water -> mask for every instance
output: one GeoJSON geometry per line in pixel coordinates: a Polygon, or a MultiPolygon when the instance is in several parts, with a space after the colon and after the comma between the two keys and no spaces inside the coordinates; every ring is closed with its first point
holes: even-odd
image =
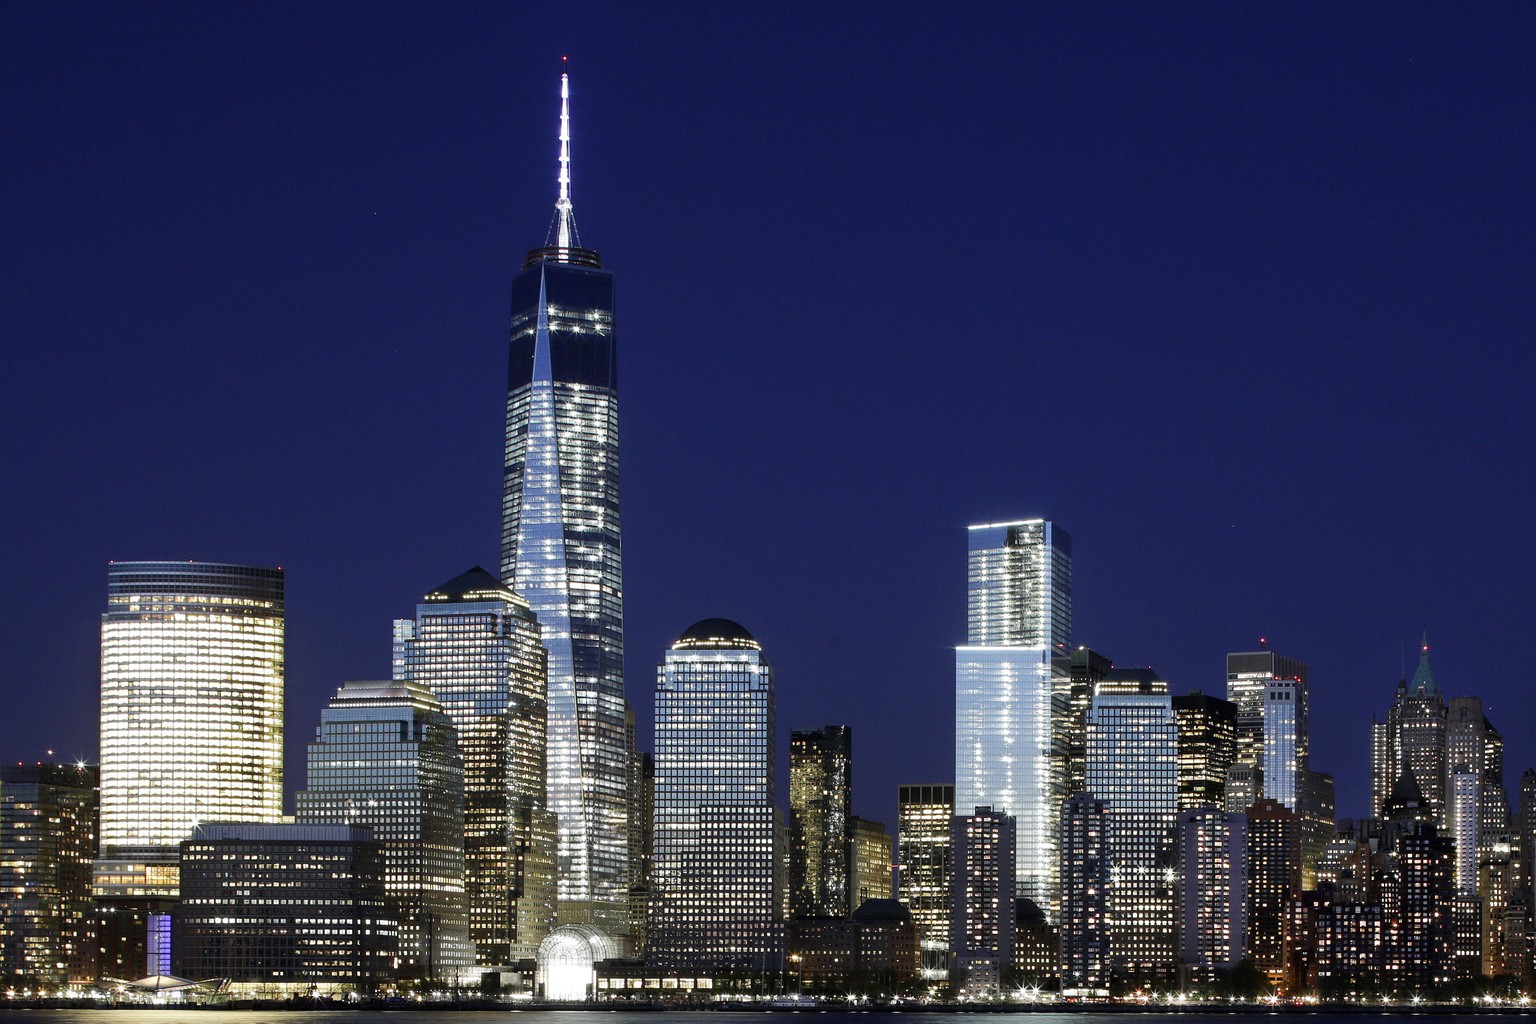
{"type": "MultiPolygon", "coordinates": [[[[211,1010],[189,1009],[0,1009],[0,1024],[485,1024],[505,1014],[505,1024],[667,1024],[680,1021],[697,1024],[814,1024],[805,1018],[818,1015],[830,1017],[829,1024],[850,1011],[814,1010],[786,1012],[720,1011],[706,1018],[707,1011],[662,1010],[643,1012],[616,1010],[359,1011],[342,1009],[263,1010],[211,1010]]],[[[972,1018],[974,1024],[1198,1024],[1297,1016],[1309,1024],[1392,1024],[1396,1022],[1431,1024],[1442,1021],[1476,1021],[1487,1013],[1449,1013],[1442,1010],[1407,1012],[1398,1007],[1386,1012],[1366,1008],[1348,1013],[1295,1010],[1278,1011],[1166,1013],[1140,1010],[962,1014],[949,1012],[870,1010],[853,1012],[858,1018],[849,1024],[956,1024],[957,1015],[972,1018]]],[[[1524,1019],[1531,1011],[1505,1011],[1524,1019]]]]}

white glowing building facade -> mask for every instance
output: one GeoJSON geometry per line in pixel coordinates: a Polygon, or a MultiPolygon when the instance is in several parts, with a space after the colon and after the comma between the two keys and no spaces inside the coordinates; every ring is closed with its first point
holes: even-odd
{"type": "Polygon", "coordinates": [[[623,668],[622,566],[620,541],[617,374],[613,328],[614,284],[595,251],[580,247],[571,206],[568,81],[562,77],[559,196],[556,206],[555,244],[531,251],[512,285],[510,345],[502,511],[501,578],[528,601],[540,622],[548,655],[547,799],[558,820],[558,892],[561,920],[624,931],[630,882],[623,668]]]}
{"type": "Polygon", "coordinates": [[[201,821],[278,822],[283,814],[284,580],[282,569],[182,561],[112,563],[109,569],[107,610],[102,619],[100,858],[95,869],[98,896],[175,896],[178,846],[201,821]]]}
{"type": "Polygon", "coordinates": [[[955,807],[962,813],[986,805],[1016,820],[1016,895],[1032,900],[1054,918],[1059,898],[1058,817],[1065,787],[1063,752],[1057,749],[1056,706],[1067,680],[1071,622],[1071,548],[1069,535],[1048,521],[1038,519],[969,527],[967,643],[956,650],[956,720],[955,807]]]}

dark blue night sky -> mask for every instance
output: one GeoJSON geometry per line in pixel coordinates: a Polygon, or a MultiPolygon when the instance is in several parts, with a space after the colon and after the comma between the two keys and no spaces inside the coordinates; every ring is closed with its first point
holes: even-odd
{"type": "Polygon", "coordinates": [[[288,571],[288,759],[293,790],[322,703],[343,680],[387,674],[391,624],[428,589],[497,554],[509,281],[527,249],[543,244],[553,210],[559,55],[572,57],[576,223],[617,276],[629,695],[647,721],[660,652],[695,619],[730,616],[756,633],[777,670],[780,729],[853,724],[858,812],[893,823],[896,784],[952,779],[953,645],[963,640],[965,524],[1044,514],[1074,536],[1077,642],[1161,672],[1177,691],[1222,692],[1224,655],[1265,637],[1311,665],[1315,767],[1337,774],[1342,815],[1366,810],[1369,719],[1389,704],[1403,655],[1428,628],[1437,678],[1450,695],[1481,695],[1509,741],[1508,780],[1536,763],[1536,727],[1527,702],[1536,601],[1536,363],[1535,6],[1495,4],[736,5],[9,4],[0,9],[0,308],[4,309],[0,616],[8,700],[0,757],[96,756],[97,640],[108,559],[187,558],[283,565],[288,571]]]}

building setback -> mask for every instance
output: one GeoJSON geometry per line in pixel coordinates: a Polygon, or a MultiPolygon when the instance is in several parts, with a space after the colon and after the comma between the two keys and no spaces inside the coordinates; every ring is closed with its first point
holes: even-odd
{"type": "Polygon", "coordinates": [[[1066,788],[1066,735],[1062,725],[1070,686],[1071,544],[1068,534],[1051,522],[1037,519],[969,527],[967,642],[956,649],[956,798],[959,809],[989,806],[1016,819],[1018,836],[1015,871],[1016,895],[1034,900],[1054,920],[1058,898],[1057,813],[1066,788]]]}
{"type": "Polygon", "coordinates": [[[409,980],[443,980],[458,977],[474,962],[464,884],[464,771],[452,722],[430,690],[415,681],[348,681],[328,703],[308,752],[308,785],[296,798],[297,822],[304,825],[348,824],[369,826],[382,844],[386,898],[399,925],[399,977],[409,980]]]}
{"type": "Polygon", "coordinates": [[[546,652],[541,643],[538,623],[526,601],[478,566],[426,594],[414,619],[395,620],[395,677],[428,687],[453,721],[464,765],[465,875],[470,934],[479,965],[507,964],[535,956],[539,943],[555,924],[556,823],[546,804],[546,652]]]}

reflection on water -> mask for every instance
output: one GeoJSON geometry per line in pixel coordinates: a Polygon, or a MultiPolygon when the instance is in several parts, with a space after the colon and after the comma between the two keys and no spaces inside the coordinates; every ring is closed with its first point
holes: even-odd
{"type": "MultiPolygon", "coordinates": [[[[662,1024],[684,1020],[692,1024],[812,1024],[799,1018],[815,1015],[850,1015],[844,1010],[816,1010],[785,1012],[723,1012],[705,1019],[698,1011],[661,1010],[648,1012],[606,1010],[366,1011],[339,1009],[263,1010],[210,1010],[172,1009],[71,1010],[67,1009],[0,1010],[0,1024],[482,1024],[506,1016],[505,1024],[662,1024]]],[[[1275,1018],[1290,1015],[1266,1011],[1247,1013],[1148,1013],[1040,1012],[995,1014],[871,1011],[853,1011],[859,1024],[957,1024],[960,1017],[971,1024],[1217,1024],[1224,1021],[1265,1018],[1276,1024],[1275,1018]]],[[[1434,1024],[1439,1021],[1488,1019],[1488,1014],[1449,1015],[1440,1011],[1412,1014],[1363,1011],[1345,1014],[1298,1011],[1296,1015],[1307,1024],[1343,1024],[1347,1022],[1434,1024]]]]}

